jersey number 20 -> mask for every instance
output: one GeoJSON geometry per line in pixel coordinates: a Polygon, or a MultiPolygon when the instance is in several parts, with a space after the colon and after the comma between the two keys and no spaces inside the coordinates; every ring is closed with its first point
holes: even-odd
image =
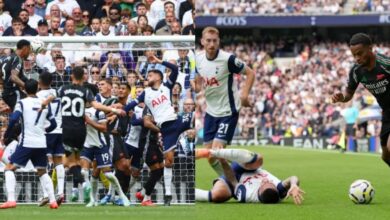
{"type": "Polygon", "coordinates": [[[78,97],[77,97],[72,100],[68,97],[66,96],[62,98],[62,114],[63,116],[67,116],[82,117],[84,112],[84,101],[82,98],[78,97]]]}

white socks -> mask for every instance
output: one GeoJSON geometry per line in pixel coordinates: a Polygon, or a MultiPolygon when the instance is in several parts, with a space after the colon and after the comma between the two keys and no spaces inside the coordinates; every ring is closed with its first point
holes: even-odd
{"type": "Polygon", "coordinates": [[[84,183],[83,186],[88,186],[90,185],[89,174],[89,170],[87,169],[83,169],[82,168],[81,173],[84,179],[84,183]]]}
{"type": "Polygon", "coordinates": [[[214,162],[210,163],[211,166],[217,174],[219,176],[223,175],[224,174],[222,166],[219,160],[214,160],[214,162]]]}
{"type": "Polygon", "coordinates": [[[165,191],[165,195],[172,195],[171,188],[172,183],[172,179],[173,173],[172,168],[170,168],[164,167],[164,179],[165,191]]]}
{"type": "Polygon", "coordinates": [[[57,185],[58,195],[60,195],[64,194],[64,190],[65,174],[65,170],[63,164],[60,164],[55,167],[57,175],[57,185]]]}
{"type": "Polygon", "coordinates": [[[209,195],[210,191],[203,190],[199,189],[195,189],[195,200],[198,201],[202,201],[204,202],[207,201],[205,202],[209,201],[209,195]]]}
{"type": "Polygon", "coordinates": [[[135,177],[131,176],[131,179],[129,185],[129,192],[135,184],[140,183],[140,177],[135,177]]]}
{"type": "Polygon", "coordinates": [[[15,194],[16,184],[16,180],[15,175],[13,171],[8,170],[6,171],[5,172],[5,180],[7,192],[7,201],[16,201],[15,194]]]}
{"type": "Polygon", "coordinates": [[[55,200],[53,184],[51,179],[47,173],[46,173],[39,177],[42,187],[42,188],[46,188],[45,189],[48,194],[48,195],[50,202],[51,203],[57,201],[55,200]]]}
{"type": "Polygon", "coordinates": [[[91,202],[95,202],[96,200],[97,191],[98,185],[98,178],[96,178],[92,176],[91,179],[91,189],[90,196],[91,202]]]}
{"type": "Polygon", "coordinates": [[[212,156],[225,159],[230,161],[234,161],[241,164],[245,164],[251,162],[253,162],[256,158],[257,157],[256,153],[241,149],[214,149],[210,150],[212,156]]]}
{"type": "Polygon", "coordinates": [[[111,172],[107,172],[103,174],[105,174],[105,175],[112,185],[112,186],[118,193],[121,198],[124,199],[128,200],[126,196],[123,192],[121,188],[118,180],[115,175],[111,172]]]}

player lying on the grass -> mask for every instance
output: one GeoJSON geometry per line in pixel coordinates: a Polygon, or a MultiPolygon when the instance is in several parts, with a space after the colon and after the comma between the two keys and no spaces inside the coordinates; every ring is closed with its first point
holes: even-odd
{"type": "Polygon", "coordinates": [[[196,149],[196,158],[214,158],[219,159],[223,168],[224,175],[215,180],[212,189],[209,191],[196,189],[195,194],[196,201],[206,201],[218,203],[227,201],[233,197],[240,202],[247,203],[254,203],[259,202],[267,204],[272,203],[277,203],[285,198],[292,197],[294,201],[294,203],[298,205],[302,203],[304,191],[299,186],[299,181],[296,176],[292,176],[282,181],[264,169],[261,168],[263,161],[263,159],[261,155],[246,150],[238,149],[217,149],[213,150],[209,149],[196,149]],[[231,166],[226,160],[231,161],[231,166]]]}
{"type": "Polygon", "coordinates": [[[382,160],[390,167],[390,138],[389,140],[390,129],[390,58],[381,54],[373,52],[373,44],[370,37],[367,34],[359,33],[352,36],[349,43],[351,52],[354,57],[356,64],[350,69],[349,78],[346,90],[344,93],[339,92],[332,96],[332,103],[343,102],[343,103],[348,102],[352,99],[354,94],[360,83],[375,97],[383,111],[382,118],[382,125],[380,135],[380,141],[382,149],[382,160]]]}
{"type": "Polygon", "coordinates": [[[21,138],[15,151],[12,155],[9,162],[5,168],[5,182],[7,193],[7,202],[0,206],[1,209],[12,208],[16,208],[16,200],[15,196],[16,184],[16,180],[14,172],[18,167],[25,166],[30,159],[37,170],[42,187],[48,192],[50,203],[50,208],[55,209],[58,207],[54,194],[53,183],[46,171],[47,162],[46,151],[46,143],[45,132],[51,132],[57,127],[56,122],[53,116],[52,116],[50,107],[42,111],[39,111],[41,107],[41,101],[35,96],[38,89],[38,82],[34,80],[27,80],[25,84],[25,89],[28,95],[29,96],[16,103],[14,112],[10,117],[8,128],[4,135],[2,142],[10,137],[13,127],[21,118],[22,120],[22,131],[21,138]],[[45,124],[46,120],[51,123],[46,129],[45,124]]]}
{"type": "Polygon", "coordinates": [[[96,206],[98,205],[96,197],[98,192],[97,190],[100,171],[104,171],[104,174],[118,193],[122,200],[124,206],[129,206],[130,203],[126,196],[123,192],[119,184],[118,180],[111,170],[112,162],[109,153],[109,148],[105,140],[103,133],[107,131],[107,121],[104,112],[96,110],[95,108],[91,107],[86,108],[85,115],[85,121],[87,125],[87,134],[83,149],[80,156],[81,160],[82,171],[81,171],[87,184],[90,185],[91,183],[90,202],[85,206],[90,207],[96,206]],[[96,159],[97,167],[93,171],[90,184],[89,181],[89,174],[90,164],[96,159]]]}

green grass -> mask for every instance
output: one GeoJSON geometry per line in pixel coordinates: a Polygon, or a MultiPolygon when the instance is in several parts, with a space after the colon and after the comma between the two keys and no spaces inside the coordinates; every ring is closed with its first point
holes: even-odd
{"type": "Polygon", "coordinates": [[[0,210],[0,220],[60,220],[64,219],[71,220],[125,220],[129,219],[138,220],[155,220],[190,219],[196,219],[195,214],[196,213],[195,206],[174,206],[166,207],[162,206],[154,207],[142,207],[138,206],[126,207],[121,207],[109,205],[107,206],[100,206],[92,208],[86,208],[82,205],[63,205],[57,210],[51,210],[47,207],[38,207],[35,205],[20,205],[15,209],[0,210]]]}
{"type": "MultiPolygon", "coordinates": [[[[291,199],[276,205],[250,204],[240,204],[233,200],[223,204],[198,203],[194,206],[177,206],[165,207],[161,206],[153,208],[135,206],[127,208],[112,206],[89,208],[79,205],[65,205],[56,210],[51,210],[47,207],[41,208],[34,205],[19,205],[16,209],[6,210],[0,210],[0,220],[59,220],[63,219],[80,220],[112,220],[119,219],[160,220],[169,219],[190,220],[194,219],[205,220],[211,219],[215,220],[224,219],[222,220],[281,219],[336,220],[343,219],[388,219],[390,215],[390,169],[380,160],[380,155],[375,154],[343,154],[331,151],[307,150],[277,147],[248,147],[247,149],[261,153],[264,157],[264,168],[280,178],[285,178],[292,175],[296,175],[300,178],[302,187],[306,192],[304,204],[300,206],[294,205],[291,199]],[[370,180],[377,192],[371,205],[355,205],[348,199],[348,188],[353,181],[362,178],[370,180]]],[[[205,160],[198,160],[196,166],[197,171],[196,182],[198,188],[210,189],[212,181],[217,177],[205,160]]]]}
{"type": "MultiPolygon", "coordinates": [[[[390,211],[390,169],[383,163],[378,154],[343,154],[332,151],[306,150],[277,147],[249,147],[245,149],[261,153],[264,157],[264,168],[281,179],[295,174],[300,178],[301,186],[306,193],[303,206],[296,206],[290,199],[275,205],[251,204],[240,204],[233,200],[223,204],[196,203],[196,209],[199,219],[290,219],[325,219],[329,220],[350,219],[388,219],[390,211]],[[349,186],[355,179],[368,179],[373,185],[376,191],[375,197],[372,203],[368,205],[356,205],[351,202],[348,196],[349,186]]],[[[217,177],[215,173],[209,166],[206,160],[198,160],[196,164],[196,187],[203,189],[210,189],[212,181],[217,177]]]]}

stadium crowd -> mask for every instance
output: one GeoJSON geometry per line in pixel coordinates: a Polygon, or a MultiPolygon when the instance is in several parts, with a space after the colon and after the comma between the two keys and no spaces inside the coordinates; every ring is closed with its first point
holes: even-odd
{"type": "Polygon", "coordinates": [[[386,0],[357,0],[354,5],[353,10],[354,13],[365,12],[374,12],[378,13],[388,11],[390,10],[390,1],[386,0]]]}
{"type": "Polygon", "coordinates": [[[343,12],[343,7],[347,0],[322,0],[318,1],[306,0],[261,0],[257,1],[253,0],[219,0],[215,1],[209,0],[200,0],[196,2],[196,10],[201,14],[206,15],[229,14],[244,14],[248,15],[261,14],[327,14],[339,14],[343,12]]]}
{"type": "MultiPolygon", "coordinates": [[[[345,123],[343,116],[345,110],[353,106],[360,110],[376,104],[373,97],[361,87],[355,93],[352,106],[346,105],[335,105],[330,103],[330,98],[333,93],[344,89],[348,78],[349,70],[354,62],[352,55],[347,44],[341,43],[320,42],[307,44],[303,43],[301,51],[287,63],[279,63],[272,57],[278,49],[274,44],[256,43],[249,44],[245,43],[231,44],[223,47],[223,49],[234,53],[256,71],[256,80],[252,90],[251,97],[254,107],[241,109],[236,136],[253,139],[255,134],[262,138],[278,136],[291,137],[301,137],[305,136],[316,137],[332,137],[339,134],[345,123]]],[[[355,123],[356,136],[377,135],[380,130],[380,121],[369,120],[362,124],[355,123]]],[[[197,97],[197,127],[198,135],[202,136],[202,125],[201,121],[205,110],[204,96],[202,94],[197,97]]],[[[376,51],[389,56],[388,45],[378,45],[376,51]]]]}

